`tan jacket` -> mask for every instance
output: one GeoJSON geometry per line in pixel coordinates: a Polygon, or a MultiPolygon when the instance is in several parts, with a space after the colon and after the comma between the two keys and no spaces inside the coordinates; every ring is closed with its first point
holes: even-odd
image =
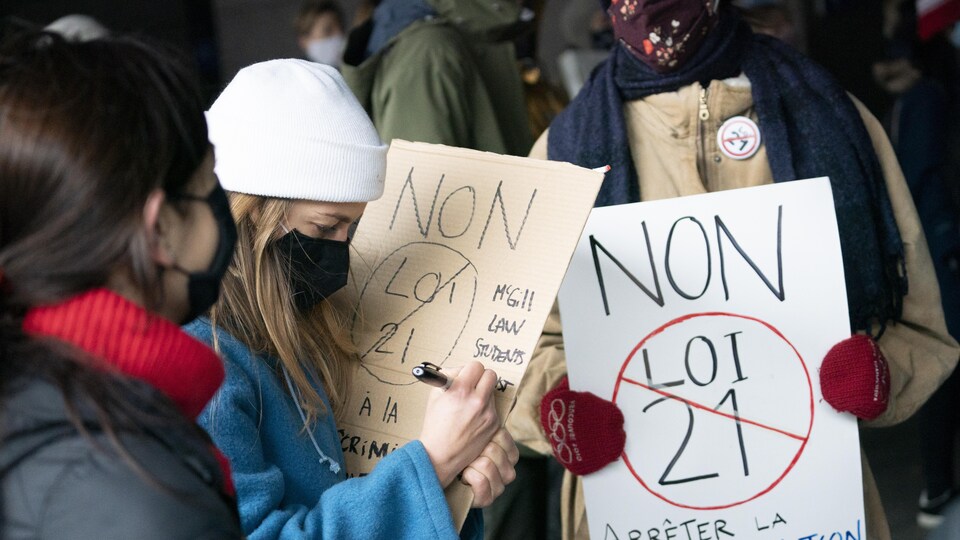
{"type": "MultiPolygon", "coordinates": [[[[638,174],[642,199],[647,201],[772,183],[772,176],[763,146],[752,158],[741,161],[725,158],[715,143],[716,132],[725,119],[741,114],[756,120],[749,81],[743,76],[723,81],[713,81],[703,94],[700,84],[626,103],[624,109],[632,155],[638,174]],[[703,122],[699,120],[701,97],[705,97],[709,118],[703,122]]],[[[946,331],[938,286],[924,236],[912,200],[893,151],[879,122],[855,99],[878,156],[904,245],[909,292],[904,299],[902,321],[889,325],[878,343],[891,366],[891,393],[889,407],[881,417],[863,425],[886,426],[901,422],[913,414],[956,366],[960,349],[946,331]]],[[[539,403],[544,393],[556,385],[566,372],[559,314],[555,305],[521,384],[515,408],[506,423],[516,442],[538,453],[549,454],[551,450],[539,422],[539,403]]],[[[564,539],[589,538],[581,480],[568,472],[564,480],[562,506],[564,539]]],[[[862,460],[868,539],[889,540],[890,534],[874,479],[864,456],[862,460]]],[[[547,159],[547,132],[534,145],[530,157],[547,159]]]]}

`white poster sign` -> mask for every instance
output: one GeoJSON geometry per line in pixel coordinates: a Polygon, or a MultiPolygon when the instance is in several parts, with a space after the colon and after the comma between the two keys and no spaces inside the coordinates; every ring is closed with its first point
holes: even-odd
{"type": "Polygon", "coordinates": [[[723,540],[728,538],[828,540],[865,539],[858,430],[854,416],[838,414],[820,397],[818,373],[820,362],[831,346],[850,335],[840,246],[829,180],[825,178],[597,209],[591,215],[561,289],[560,304],[571,389],[591,392],[615,402],[624,413],[627,438],[622,458],[584,479],[591,538],[599,540],[723,540]]]}

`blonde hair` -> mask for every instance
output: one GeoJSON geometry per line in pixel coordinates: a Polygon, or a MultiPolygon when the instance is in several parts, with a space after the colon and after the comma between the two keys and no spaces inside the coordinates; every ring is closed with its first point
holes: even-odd
{"type": "MultiPolygon", "coordinates": [[[[268,354],[279,359],[278,374],[280,365],[286,371],[297,390],[301,405],[310,423],[327,412],[320,395],[311,382],[311,377],[324,387],[335,415],[342,410],[356,350],[346,330],[346,320],[329,301],[323,301],[309,312],[301,313],[294,304],[289,283],[289,266],[274,247],[277,228],[285,218],[290,205],[290,200],[231,193],[231,209],[237,225],[238,239],[234,258],[222,283],[220,298],[211,313],[211,325],[221,327],[257,354],[268,354]]],[[[219,352],[219,344],[215,337],[214,348],[219,352]]]]}

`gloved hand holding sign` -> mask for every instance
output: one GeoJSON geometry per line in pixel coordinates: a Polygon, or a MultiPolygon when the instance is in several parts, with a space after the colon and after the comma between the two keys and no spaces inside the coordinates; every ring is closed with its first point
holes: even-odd
{"type": "Polygon", "coordinates": [[[871,420],[878,417],[887,409],[890,390],[890,376],[888,363],[874,340],[866,335],[855,335],[834,345],[824,358],[820,371],[820,382],[822,394],[825,400],[838,411],[851,413],[862,420],[871,420]]]}
{"type": "Polygon", "coordinates": [[[540,403],[541,422],[556,458],[567,469],[576,475],[585,475],[599,470],[619,457],[625,445],[624,417],[617,405],[588,392],[576,392],[569,389],[568,379],[564,377],[558,385],[544,396],[540,403]]]}

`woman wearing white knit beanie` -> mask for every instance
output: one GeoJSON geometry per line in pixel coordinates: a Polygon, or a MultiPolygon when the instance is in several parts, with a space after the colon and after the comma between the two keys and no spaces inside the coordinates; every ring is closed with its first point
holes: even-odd
{"type": "MultiPolygon", "coordinates": [[[[187,325],[187,331],[216,348],[226,363],[227,380],[199,421],[231,461],[244,533],[257,538],[456,538],[457,534],[442,490],[459,476],[473,488],[478,507],[489,504],[513,478],[517,449],[507,432],[499,428],[492,398],[496,375],[475,362],[462,368],[448,391],[432,391],[421,437],[389,453],[367,477],[348,479],[335,418],[344,406],[355,352],[336,309],[326,298],[348,282],[350,232],[369,201],[382,195],[387,151],[365,113],[334,68],[301,60],[274,60],[242,69],[206,114],[216,157],[216,172],[228,192],[239,235],[235,256],[223,285],[220,300],[208,317],[187,325]]],[[[463,537],[482,538],[482,519],[473,511],[463,529],[463,537]]]]}

